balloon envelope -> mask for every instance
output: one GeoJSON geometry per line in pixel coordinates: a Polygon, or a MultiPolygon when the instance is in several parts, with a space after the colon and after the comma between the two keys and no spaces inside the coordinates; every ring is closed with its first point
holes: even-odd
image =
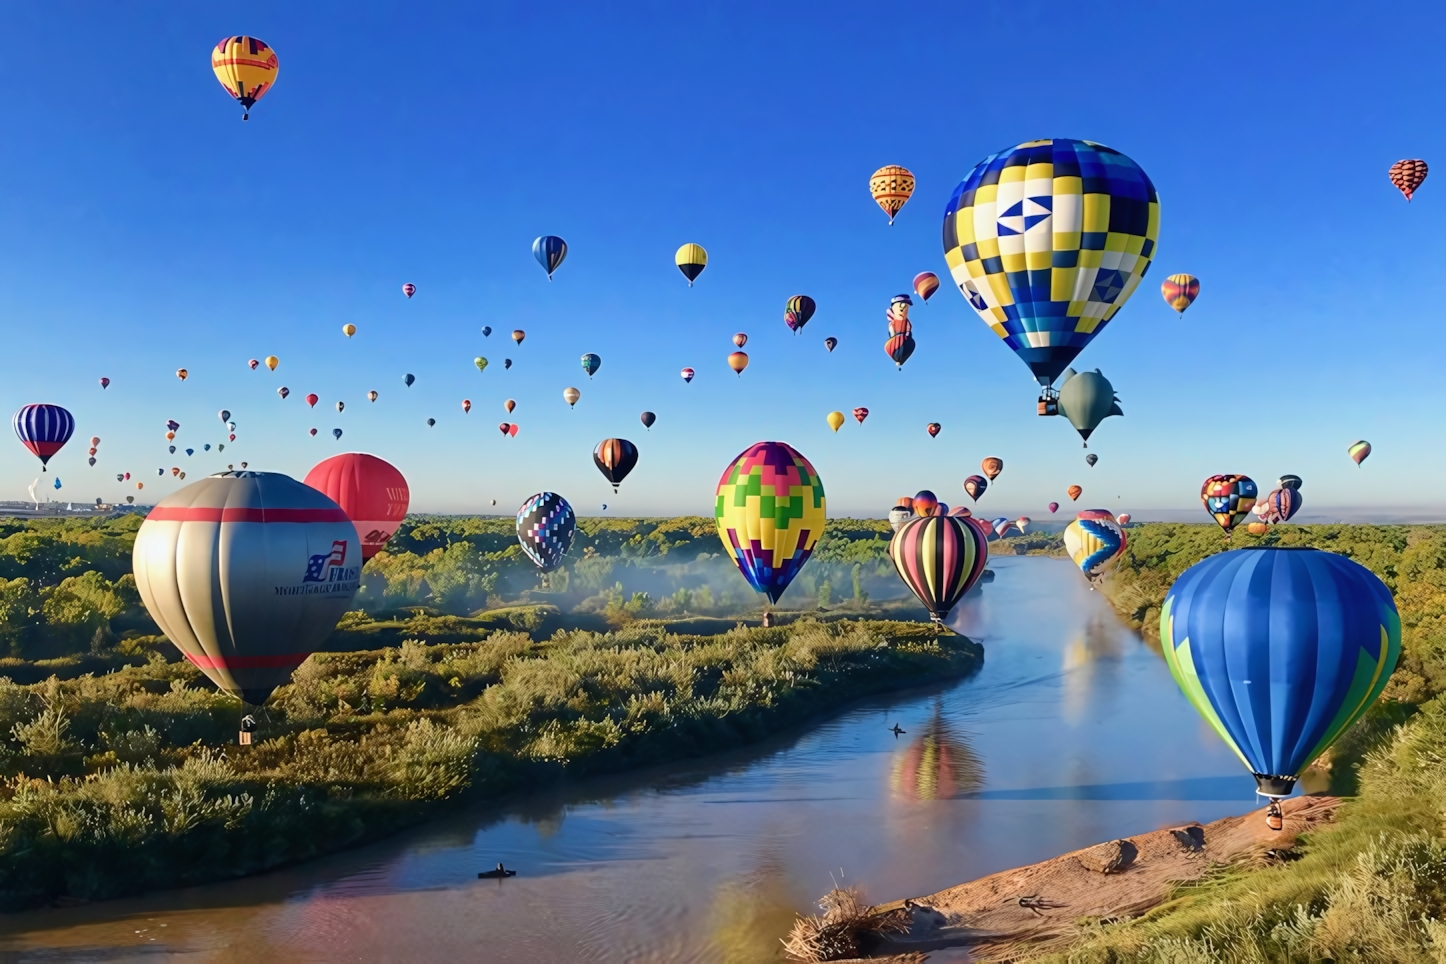
{"type": "Polygon", "coordinates": [[[695,376],[695,371],[691,368],[682,368],[679,375],[684,379],[685,383],[690,383],[695,376]]]}
{"type": "Polygon", "coordinates": [[[784,442],[756,442],[735,458],[721,476],[718,484],[715,518],[721,542],[749,584],[775,603],[810,557],[827,520],[824,487],[807,458],[784,442]]]}
{"type": "Polygon", "coordinates": [[[985,457],[981,463],[981,469],[988,481],[993,482],[1002,472],[1004,465],[1003,460],[997,457],[985,457]]]}
{"type": "Polygon", "coordinates": [[[742,371],[747,367],[749,360],[748,355],[741,351],[735,351],[728,356],[728,364],[737,374],[741,375],[742,371]]]}
{"type": "Polygon", "coordinates": [[[1394,163],[1389,170],[1388,175],[1390,180],[1402,193],[1408,202],[1412,199],[1414,193],[1424,181],[1428,175],[1429,169],[1427,162],[1420,159],[1404,159],[1394,163]]]}
{"type": "Polygon", "coordinates": [[[890,555],[900,577],[929,612],[935,622],[941,622],[982,575],[988,558],[987,542],[981,530],[965,518],[943,515],[930,515],[905,522],[894,535],[890,544],[890,555]]]}
{"type": "Polygon", "coordinates": [[[1067,488],[1067,493],[1072,501],[1077,500],[1082,493],[1082,487],[1076,485],[1072,485],[1067,488]]]}
{"type": "Polygon", "coordinates": [[[1111,383],[1097,370],[1092,372],[1076,373],[1071,369],[1066,369],[1059,389],[1058,406],[1059,414],[1064,415],[1086,442],[1105,417],[1123,414],[1111,383]]]}
{"type": "Polygon", "coordinates": [[[1198,295],[1200,288],[1199,280],[1190,274],[1176,274],[1168,277],[1161,285],[1162,298],[1181,315],[1191,305],[1198,295]]]}
{"type": "Polygon", "coordinates": [[[888,519],[892,529],[895,533],[908,521],[913,517],[913,513],[910,508],[903,506],[893,506],[888,513],[888,519]]]}
{"type": "Polygon", "coordinates": [[[1349,457],[1359,466],[1372,452],[1372,447],[1369,442],[1362,440],[1351,445],[1348,450],[1349,457]]]}
{"type": "Polygon", "coordinates": [[[575,536],[576,524],[575,515],[571,507],[562,496],[549,492],[539,492],[528,498],[519,509],[516,518],[516,529],[519,543],[526,554],[541,571],[549,572],[559,567],[575,536]]]}
{"type": "Polygon", "coordinates": [[[584,371],[591,377],[600,368],[601,362],[600,356],[594,353],[587,353],[581,356],[581,365],[584,371]]]}
{"type": "Polygon", "coordinates": [[[276,53],[265,43],[257,38],[245,36],[232,36],[221,39],[211,53],[211,64],[217,80],[243,108],[243,121],[249,117],[249,109],[266,94],[273,85],[279,70],[279,62],[276,53]]]}
{"type": "Polygon", "coordinates": [[[534,257],[547,273],[549,280],[565,258],[568,250],[566,242],[558,236],[542,236],[535,239],[532,248],[534,257]]]}
{"type": "Polygon", "coordinates": [[[916,275],[913,280],[913,289],[926,303],[938,288],[940,284],[938,276],[932,272],[925,271],[916,275]]]}
{"type": "Polygon", "coordinates": [[[964,480],[963,487],[972,500],[977,501],[987,491],[988,485],[988,480],[982,476],[976,475],[971,475],[964,480]]]}
{"type": "Polygon", "coordinates": [[[838,411],[829,412],[826,418],[827,423],[835,433],[845,423],[845,417],[842,412],[838,411]]]}
{"type": "Polygon", "coordinates": [[[74,419],[69,411],[57,405],[49,404],[30,404],[19,409],[12,418],[12,426],[22,444],[45,464],[62,448],[72,435],[74,428],[74,419]]]}
{"type": "Polygon", "coordinates": [[[784,319],[787,326],[796,334],[813,316],[816,310],[816,302],[808,295],[796,295],[787,300],[784,319]]]}
{"type": "Polygon", "coordinates": [[[616,493],[618,487],[637,464],[639,453],[635,444],[625,439],[609,438],[598,443],[593,453],[593,459],[597,468],[612,485],[616,493]]]}
{"type": "Polygon", "coordinates": [[[656,414],[650,411],[643,411],[639,416],[642,424],[649,430],[656,421],[656,414]]]}
{"type": "Polygon", "coordinates": [[[1103,145],[1062,138],[1027,142],[984,158],[957,187],[945,210],[942,245],[953,279],[983,321],[1024,361],[1041,385],[1049,385],[1105,326],[1136,289],[1156,250],[1160,206],[1154,186],[1143,170],[1125,155],[1103,145]]]}
{"type": "Polygon", "coordinates": [[[1390,591],[1373,573],[1344,556],[1315,549],[1263,547],[1217,553],[1186,570],[1170,589],[1161,612],[1160,635],[1168,667],[1187,699],[1255,775],[1260,792],[1273,796],[1287,796],[1301,772],[1364,714],[1385,688],[1400,656],[1400,620],[1390,591]]]}
{"type": "Polygon", "coordinates": [[[832,336],[825,338],[824,344],[826,348],[830,353],[834,350],[838,343],[837,339],[832,336]]]}
{"type": "Polygon", "coordinates": [[[897,165],[887,165],[875,171],[870,178],[869,187],[872,197],[888,216],[890,225],[899,211],[910,198],[915,188],[915,178],[908,169],[897,165]]]}
{"type": "Polygon", "coordinates": [[[1247,476],[1236,474],[1223,474],[1209,477],[1202,485],[1201,492],[1202,504],[1227,534],[1249,514],[1256,500],[1258,492],[1256,484],[1247,476]]]}
{"type": "Polygon", "coordinates": [[[1101,576],[1124,552],[1128,540],[1120,523],[1103,510],[1097,510],[1088,514],[1083,513],[1066,527],[1063,534],[1064,545],[1071,559],[1087,577],[1093,580],[1101,576]]]}
{"type": "Polygon", "coordinates": [[[707,265],[707,252],[702,246],[695,243],[687,243],[680,246],[675,253],[675,264],[691,286],[707,265]]]}
{"type": "Polygon", "coordinates": [[[279,358],[273,355],[271,356],[266,356],[265,363],[269,370],[273,371],[279,366],[279,358]]]}
{"type": "Polygon", "coordinates": [[[219,688],[251,704],[261,704],[329,634],[351,603],[359,584],[361,561],[356,529],[341,508],[323,494],[282,474],[243,471],[220,473],[187,486],[159,502],[141,525],[134,542],[133,565],[137,588],[147,610],[171,642],[219,688]]]}
{"type": "Polygon", "coordinates": [[[574,387],[569,387],[564,389],[563,394],[564,399],[571,407],[575,406],[576,401],[580,399],[580,391],[574,387]]]}

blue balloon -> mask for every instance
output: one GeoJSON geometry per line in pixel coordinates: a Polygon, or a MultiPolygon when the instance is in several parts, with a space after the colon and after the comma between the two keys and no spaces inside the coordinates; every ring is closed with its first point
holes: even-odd
{"type": "Polygon", "coordinates": [[[591,378],[596,371],[600,368],[601,362],[600,356],[595,353],[587,353],[581,356],[581,365],[583,369],[588,375],[591,378]]]}
{"type": "Polygon", "coordinates": [[[53,486],[58,491],[62,486],[61,480],[57,476],[54,481],[53,486]]]}
{"type": "Polygon", "coordinates": [[[64,408],[51,404],[31,404],[23,407],[14,414],[12,421],[13,428],[22,444],[40,459],[43,467],[48,461],[70,438],[74,429],[74,417],[64,408]]]}
{"type": "Polygon", "coordinates": [[[549,492],[540,492],[527,499],[517,513],[516,522],[517,535],[524,552],[544,572],[549,572],[561,565],[562,559],[572,544],[576,527],[575,515],[569,503],[562,496],[549,492]]]}
{"type": "Polygon", "coordinates": [[[543,236],[538,238],[533,242],[532,250],[535,258],[547,273],[550,281],[552,275],[564,260],[567,254],[567,244],[562,238],[555,236],[543,236]]]}
{"type": "Polygon", "coordinates": [[[1222,552],[1186,569],[1169,591],[1161,615],[1161,635],[1167,665],[1186,697],[1251,770],[1262,795],[1279,798],[1290,793],[1300,773],[1366,712],[1385,687],[1401,652],[1400,620],[1390,590],[1369,570],[1342,555],[1306,548],[1261,547],[1222,552]]]}
{"type": "Polygon", "coordinates": [[[409,388],[415,381],[415,375],[409,373],[404,376],[404,384],[409,388]]]}

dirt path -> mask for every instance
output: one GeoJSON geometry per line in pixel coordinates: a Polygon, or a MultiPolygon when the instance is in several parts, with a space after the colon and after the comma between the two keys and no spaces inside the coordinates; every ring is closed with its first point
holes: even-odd
{"type": "Polygon", "coordinates": [[[869,912],[876,924],[884,917],[890,926],[870,929],[875,959],[948,947],[969,946],[980,960],[1015,956],[1027,945],[1032,954],[1061,947],[1077,935],[1080,918],[1120,919],[1137,916],[1165,901],[1176,884],[1200,879],[1215,866],[1251,861],[1268,862],[1295,844],[1296,836],[1330,821],[1340,802],[1337,797],[1313,796],[1284,800],[1285,826],[1281,833],[1268,830],[1263,810],[1202,825],[1195,822],[1104,843],[1025,867],[1005,871],[952,887],[931,895],[874,906],[869,912]]]}

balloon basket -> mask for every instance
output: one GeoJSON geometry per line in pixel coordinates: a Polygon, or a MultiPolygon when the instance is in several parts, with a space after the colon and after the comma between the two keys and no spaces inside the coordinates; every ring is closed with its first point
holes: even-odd
{"type": "Polygon", "coordinates": [[[244,729],[238,732],[238,746],[251,746],[253,733],[244,729]]]}

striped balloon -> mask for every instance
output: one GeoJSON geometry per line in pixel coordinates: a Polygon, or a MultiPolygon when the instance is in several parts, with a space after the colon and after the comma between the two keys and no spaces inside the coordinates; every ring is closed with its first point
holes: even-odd
{"type": "Polygon", "coordinates": [[[542,236],[535,239],[532,248],[534,257],[547,273],[549,281],[568,253],[568,246],[562,238],[555,236],[542,236]]]}
{"type": "Polygon", "coordinates": [[[1302,497],[1298,490],[1293,488],[1282,487],[1271,491],[1266,498],[1272,518],[1266,520],[1274,523],[1287,522],[1297,513],[1303,504],[1302,497]]]}
{"type": "Polygon", "coordinates": [[[1071,559],[1092,582],[1099,578],[1124,552],[1127,542],[1127,537],[1119,522],[1104,510],[1087,510],[1068,525],[1063,534],[1064,545],[1071,559]]]}
{"type": "Polygon", "coordinates": [[[1199,294],[1200,284],[1197,278],[1188,274],[1176,274],[1168,277],[1161,285],[1162,296],[1167,303],[1179,313],[1183,313],[1193,302],[1199,294]]]}
{"type": "Polygon", "coordinates": [[[51,404],[31,404],[23,407],[13,415],[12,425],[21,443],[40,459],[43,466],[60,450],[72,435],[74,428],[74,417],[64,408],[51,404]]]}
{"type": "Polygon", "coordinates": [[[618,438],[608,438],[598,443],[593,454],[595,465],[617,492],[619,486],[636,465],[639,455],[637,447],[629,440],[618,438]]]}
{"type": "Polygon", "coordinates": [[[901,578],[929,612],[934,622],[942,623],[952,609],[982,575],[988,558],[987,542],[980,528],[957,516],[932,515],[914,519],[904,524],[893,537],[890,546],[890,555],[901,578]]]}

